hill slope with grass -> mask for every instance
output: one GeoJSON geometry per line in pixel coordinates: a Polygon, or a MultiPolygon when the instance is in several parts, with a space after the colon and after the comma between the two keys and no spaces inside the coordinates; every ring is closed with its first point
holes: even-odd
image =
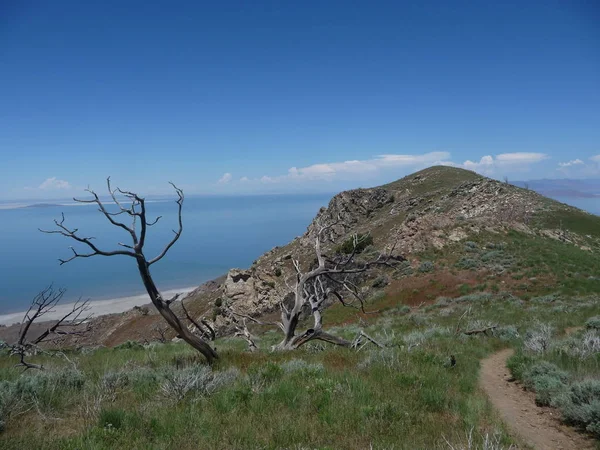
{"type": "Polygon", "coordinates": [[[480,289],[498,291],[508,286],[517,294],[528,297],[556,290],[573,294],[599,292],[600,282],[596,275],[600,272],[600,217],[585,212],[542,196],[534,192],[486,178],[469,171],[448,167],[432,167],[382,187],[342,192],[334,197],[326,208],[321,210],[305,234],[283,247],[274,249],[257,259],[250,269],[235,269],[207,295],[206,291],[192,294],[188,300],[197,312],[212,320],[217,328],[226,330],[227,317],[223,316],[223,304],[234,306],[238,311],[255,316],[277,312],[279,303],[288,290],[284,281],[295,274],[292,259],[299,259],[304,267],[311,267],[315,257],[313,246],[316,224],[336,223],[325,237],[325,251],[330,254],[348,252],[354,234],[369,237],[369,245],[362,249],[363,256],[394,248],[394,252],[407,258],[407,262],[395,270],[372,274],[370,279],[362,280],[365,294],[376,298],[387,297],[393,304],[400,297],[409,304],[429,303],[439,295],[463,294],[480,289]]]}
{"type": "Polygon", "coordinates": [[[192,315],[209,320],[220,333],[215,343],[221,359],[210,369],[193,349],[181,342],[157,342],[158,315],[142,309],[96,319],[96,333],[78,341],[83,349],[63,351],[65,358],[40,354],[30,358],[48,370],[21,374],[8,352],[0,353],[0,448],[68,448],[363,449],[495,449],[522,448],[529,442],[506,426],[478,384],[481,361],[502,349],[512,348],[515,354],[507,362],[515,383],[527,392],[523,408],[543,408],[582,436],[574,448],[592,448],[600,433],[600,218],[523,189],[451,167],[432,167],[382,187],[341,192],[322,210],[303,236],[258,258],[249,269],[233,269],[225,276],[201,287],[184,300],[192,315]],[[332,302],[322,315],[326,330],[351,340],[363,331],[383,347],[365,341],[357,348],[343,348],[312,341],[295,351],[272,353],[270,348],[282,339],[280,330],[255,324],[248,325],[259,350],[251,354],[243,340],[230,334],[232,324],[226,308],[232,308],[266,322],[278,317],[279,301],[287,295],[286,281],[294,275],[293,258],[305,269],[315,265],[314,236],[317,224],[337,221],[323,241],[326,255],[346,254],[353,246],[347,242],[355,233],[362,237],[359,259],[391,250],[407,260],[359,278],[367,313],[332,302]]]}

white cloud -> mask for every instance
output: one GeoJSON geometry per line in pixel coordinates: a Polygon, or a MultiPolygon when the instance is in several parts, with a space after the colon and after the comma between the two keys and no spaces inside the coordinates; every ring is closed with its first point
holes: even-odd
{"type": "Polygon", "coordinates": [[[499,175],[498,170],[504,170],[519,171],[528,170],[530,165],[538,163],[548,158],[548,155],[542,153],[522,152],[500,154],[495,156],[488,155],[484,156],[477,162],[469,160],[465,161],[460,167],[488,175],[499,175]]]}
{"type": "Polygon", "coordinates": [[[579,159],[574,159],[576,160],[572,160],[565,163],[560,163],[560,162],[557,164],[561,167],[569,167],[571,166],[584,164],[584,162],[583,161],[579,159]]]}
{"type": "Polygon", "coordinates": [[[219,184],[225,184],[229,183],[232,179],[232,174],[230,173],[225,173],[218,181],[219,184]]]}
{"type": "Polygon", "coordinates": [[[259,180],[263,183],[274,183],[292,180],[331,180],[335,177],[344,176],[353,176],[365,174],[375,174],[377,171],[388,168],[411,167],[425,166],[435,164],[448,163],[447,159],[451,156],[448,152],[431,152],[426,154],[414,155],[390,154],[378,155],[372,159],[364,160],[350,160],[341,162],[321,163],[299,168],[295,167],[291,167],[286,175],[282,175],[274,177],[264,176],[259,180]]]}
{"type": "Polygon", "coordinates": [[[69,182],[64,180],[60,180],[55,177],[52,177],[47,179],[39,185],[38,189],[45,190],[54,190],[71,189],[72,187],[69,182]]]}
{"type": "Polygon", "coordinates": [[[503,163],[513,164],[514,163],[523,163],[527,164],[540,162],[548,158],[548,155],[543,153],[521,152],[516,152],[514,153],[507,153],[501,154],[496,156],[496,161],[503,163]]]}
{"type": "Polygon", "coordinates": [[[561,176],[565,176],[571,178],[579,178],[596,177],[600,175],[600,155],[596,155],[589,157],[589,161],[585,161],[578,159],[573,160],[563,163],[559,163],[558,166],[557,171],[561,173],[561,176]]]}
{"type": "MultiPolygon", "coordinates": [[[[526,171],[533,165],[541,162],[549,158],[548,154],[533,152],[520,152],[504,153],[493,156],[489,155],[483,156],[477,161],[466,160],[462,164],[453,162],[450,153],[445,151],[436,151],[420,154],[381,154],[368,159],[317,163],[303,167],[290,167],[286,173],[278,175],[266,175],[256,178],[241,177],[238,181],[240,183],[261,185],[269,185],[306,182],[335,181],[344,182],[373,181],[389,178],[392,174],[398,176],[417,170],[435,165],[442,165],[468,169],[487,175],[494,176],[510,175],[511,172],[526,171]]],[[[225,174],[221,180],[233,181],[229,174],[225,174]]]]}

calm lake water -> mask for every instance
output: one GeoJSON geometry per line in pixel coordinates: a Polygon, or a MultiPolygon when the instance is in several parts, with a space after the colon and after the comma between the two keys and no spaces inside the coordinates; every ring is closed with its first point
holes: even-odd
{"type": "MultiPolygon", "coordinates": [[[[36,293],[50,283],[69,288],[63,301],[72,301],[81,296],[95,300],[133,296],[144,293],[134,260],[125,256],[78,259],[61,266],[56,258],[68,258],[71,254],[68,247],[77,243],[65,237],[40,233],[37,228],[52,229],[54,219],[65,213],[65,226],[80,229],[81,235],[97,237],[95,243],[102,249],[116,249],[118,241],[128,243],[128,233],[113,226],[91,205],[66,205],[10,209],[0,209],[0,247],[2,254],[0,260],[0,314],[23,311],[36,293]]],[[[184,231],[181,238],[162,261],[152,266],[153,275],[162,290],[196,286],[227,272],[232,267],[247,267],[261,254],[277,245],[284,245],[297,236],[302,234],[321,206],[327,205],[331,194],[304,196],[269,196],[205,198],[186,198],[184,206],[184,231]]],[[[171,239],[176,217],[176,205],[173,200],[148,203],[149,217],[164,216],[158,224],[150,228],[145,252],[149,259],[154,255],[171,239]]],[[[600,199],[560,197],[556,199],[600,215],[600,199]]]]}
{"type": "MultiPolygon", "coordinates": [[[[134,259],[124,256],[78,259],[60,266],[56,258],[68,258],[71,254],[69,246],[78,244],[65,236],[42,234],[37,228],[50,229],[54,226],[53,220],[65,212],[65,226],[79,229],[82,236],[95,236],[95,245],[104,250],[118,249],[117,242],[130,243],[127,231],[110,225],[103,215],[92,205],[71,205],[4,209],[0,209],[0,247],[2,254],[0,261],[1,284],[0,295],[0,314],[22,311],[28,306],[33,296],[48,284],[68,287],[64,301],[72,301],[81,296],[95,300],[125,297],[144,293],[134,259]]],[[[248,267],[261,254],[277,245],[283,245],[304,232],[321,206],[327,206],[331,194],[304,196],[271,196],[186,198],[183,211],[184,231],[180,239],[161,261],[151,267],[159,287],[163,290],[195,286],[225,273],[232,267],[248,267]]],[[[145,253],[150,260],[173,236],[172,230],[176,225],[176,203],[172,200],[147,203],[149,219],[162,215],[159,223],[149,229],[145,253]]]]}
{"type": "Polygon", "coordinates": [[[597,215],[600,215],[600,197],[596,198],[584,198],[562,197],[551,197],[556,200],[579,208],[597,215]]]}

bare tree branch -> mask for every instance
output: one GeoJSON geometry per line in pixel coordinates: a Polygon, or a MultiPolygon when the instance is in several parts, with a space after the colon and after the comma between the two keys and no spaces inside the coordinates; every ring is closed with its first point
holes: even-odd
{"type": "MultiPolygon", "coordinates": [[[[98,248],[92,241],[93,237],[83,237],[78,234],[78,229],[69,229],[65,224],[64,214],[61,215],[61,220],[55,220],[56,230],[39,230],[45,233],[52,234],[58,234],[70,238],[87,246],[92,251],[87,253],[81,253],[71,246],[73,255],[69,258],[59,260],[61,265],[78,258],[86,258],[98,255],[103,256],[110,256],[123,255],[135,258],[140,276],[151,301],[166,321],[185,341],[203,354],[210,363],[218,356],[216,351],[206,342],[204,338],[193,333],[185,326],[177,315],[171,310],[170,305],[177,297],[167,300],[163,299],[150,273],[150,266],[162,259],[179,238],[183,232],[182,210],[184,199],[183,191],[171,183],[177,195],[178,215],[178,230],[173,230],[174,236],[171,240],[156,257],[148,261],[144,253],[144,248],[148,227],[155,225],[161,219],[160,215],[153,221],[148,221],[145,200],[136,193],[117,188],[112,189],[110,176],[107,180],[107,188],[113,203],[118,208],[117,212],[109,211],[94,191],[87,189],[93,198],[89,199],[73,199],[83,203],[94,203],[98,205],[99,210],[111,224],[124,230],[131,236],[132,244],[119,242],[118,246],[127,249],[123,250],[104,251],[98,248]],[[122,215],[129,216],[132,220],[131,227],[115,219],[122,215]],[[117,194],[124,196],[131,205],[126,207],[119,199],[117,194]],[[139,235],[136,227],[139,222],[139,235]]],[[[209,331],[202,334],[210,337],[215,331],[208,327],[209,331]]]]}
{"type": "Polygon", "coordinates": [[[111,251],[104,251],[95,246],[91,241],[94,237],[82,237],[77,235],[78,229],[69,230],[64,224],[65,218],[64,213],[61,213],[61,220],[59,221],[55,219],[54,222],[58,229],[59,230],[47,230],[39,229],[39,231],[48,234],[59,234],[73,239],[86,245],[93,250],[93,253],[83,254],[78,253],[73,247],[69,247],[73,251],[73,256],[65,260],[59,259],[61,265],[71,261],[76,258],[85,258],[98,255],[105,256],[111,256],[122,255],[136,257],[135,253],[128,251],[121,250],[111,251]]]}
{"type": "Polygon", "coordinates": [[[55,290],[51,284],[37,294],[25,314],[19,332],[19,336],[17,342],[11,346],[11,355],[19,355],[20,361],[17,365],[25,368],[25,370],[32,368],[43,370],[43,366],[27,362],[26,357],[30,354],[40,351],[38,345],[47,340],[47,338],[53,335],[83,335],[87,330],[78,330],[77,327],[83,325],[90,319],[91,315],[86,314],[89,310],[89,300],[82,301],[81,299],[74,303],[70,311],[65,314],[34,339],[29,339],[28,335],[33,324],[46,314],[54,312],[54,308],[62,298],[67,289],[61,288],[55,290]]]}
{"type": "MultiPolygon", "coordinates": [[[[148,262],[148,267],[163,258],[168,251],[177,241],[181,235],[183,230],[182,213],[182,207],[184,199],[184,195],[182,190],[178,188],[171,181],[170,183],[176,191],[178,198],[177,202],[178,206],[178,223],[179,227],[177,231],[173,229],[173,233],[176,235],[172,239],[158,256],[148,262]]],[[[142,226],[145,228],[145,225],[142,226]]]]}
{"type": "Polygon", "coordinates": [[[317,221],[314,242],[317,267],[307,271],[303,271],[298,260],[293,260],[297,280],[294,290],[294,307],[290,310],[286,309],[281,301],[281,323],[284,334],[284,340],[275,348],[283,350],[288,350],[297,348],[310,340],[317,339],[343,346],[352,346],[352,342],[331,335],[322,330],[322,311],[325,305],[325,301],[332,295],[344,306],[354,307],[367,315],[364,306],[366,301],[361,294],[359,286],[353,281],[352,277],[368,271],[377,266],[385,266],[392,267],[405,258],[392,255],[395,243],[388,252],[368,261],[357,261],[358,248],[365,238],[353,235],[353,247],[348,257],[342,258],[338,257],[330,258],[323,254],[321,242],[324,233],[339,222],[339,220],[332,223],[324,225],[317,221]],[[313,317],[314,323],[313,328],[306,330],[303,334],[297,335],[296,331],[301,313],[307,305],[310,309],[310,313],[313,317]],[[342,291],[350,295],[358,304],[345,300],[342,291]]]}
{"type": "Polygon", "coordinates": [[[236,332],[234,335],[239,337],[243,337],[246,341],[248,345],[249,352],[254,352],[258,350],[258,348],[255,343],[253,337],[249,331],[247,327],[245,319],[242,319],[242,326],[236,326],[236,332]]]}
{"type": "Polygon", "coordinates": [[[214,341],[216,338],[216,334],[214,330],[205,320],[201,319],[202,326],[196,321],[188,311],[185,306],[183,299],[181,303],[182,308],[186,317],[195,327],[200,333],[204,337],[209,340],[214,341]],[[205,326],[207,330],[204,329],[205,326]]]}

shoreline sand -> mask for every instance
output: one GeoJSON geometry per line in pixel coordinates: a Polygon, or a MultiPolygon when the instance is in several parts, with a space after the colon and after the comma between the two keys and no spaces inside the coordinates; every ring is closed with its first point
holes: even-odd
{"type": "MultiPolygon", "coordinates": [[[[116,313],[121,313],[129,310],[136,306],[141,306],[151,303],[149,296],[146,294],[102,300],[90,301],[90,312],[95,317],[116,313]]],[[[43,321],[56,320],[69,312],[72,307],[73,303],[66,303],[64,304],[58,304],[51,313],[50,311],[39,320],[43,321]]],[[[0,314],[0,325],[4,325],[9,326],[22,321],[25,311],[13,313],[0,314]]],[[[162,294],[165,298],[171,297],[178,293],[183,294],[188,294],[199,286],[192,287],[185,287],[163,291],[162,294]]]]}

